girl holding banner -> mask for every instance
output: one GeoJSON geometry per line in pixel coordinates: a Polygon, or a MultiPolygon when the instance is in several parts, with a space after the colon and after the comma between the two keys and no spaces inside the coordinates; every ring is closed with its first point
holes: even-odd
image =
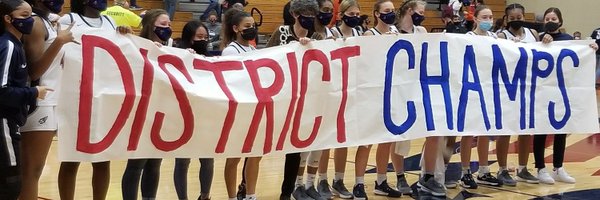
{"type": "MultiPolygon", "coordinates": [[[[480,183],[481,184],[495,186],[500,186],[503,184],[497,178],[491,175],[488,161],[489,149],[489,136],[477,136],[477,147],[479,166],[478,176],[475,180],[471,173],[470,167],[472,143],[474,138],[473,136],[461,136],[460,151],[462,170],[461,186],[470,189],[476,189],[480,183]]],[[[480,36],[485,36],[497,38],[496,34],[490,31],[493,24],[493,15],[492,11],[488,6],[480,5],[474,10],[474,30],[466,33],[467,35],[480,36]]]]}
{"type": "MultiPolygon", "coordinates": [[[[298,42],[303,45],[310,43],[311,39],[318,40],[323,38],[321,34],[314,32],[315,17],[319,12],[319,7],[316,0],[292,0],[290,4],[290,12],[294,19],[294,25],[284,25],[277,28],[272,35],[266,46],[269,47],[288,44],[294,42],[298,42]]],[[[291,153],[286,155],[284,174],[284,179],[282,185],[282,192],[279,199],[290,199],[293,192],[295,199],[311,199],[306,193],[306,189],[302,184],[302,176],[297,177],[302,159],[300,153],[291,153]]],[[[316,158],[316,163],[315,167],[318,167],[319,154],[316,158]]]]}
{"type": "MultiPolygon", "coordinates": [[[[524,27],[523,27],[525,8],[519,4],[510,4],[505,10],[505,17],[507,21],[507,28],[498,34],[499,38],[512,40],[516,42],[522,42],[526,43],[539,41],[538,35],[537,31],[524,27]]],[[[518,155],[519,159],[518,163],[519,165],[517,170],[516,179],[517,181],[529,183],[539,183],[539,180],[528,171],[526,167],[531,149],[531,141],[532,137],[529,135],[518,135],[518,155]]],[[[507,160],[510,136],[499,136],[496,144],[498,163],[500,167],[498,174],[498,179],[506,185],[516,185],[516,183],[508,173],[507,160]]]]}
{"type": "MultiPolygon", "coordinates": [[[[133,200],[137,199],[138,186],[140,183],[140,178],[143,180],[141,185],[142,197],[144,199],[155,199],[156,197],[160,175],[160,166],[163,159],[129,159],[122,179],[122,194],[124,200],[133,200]]],[[[168,14],[165,10],[159,9],[148,10],[141,21],[142,29],[140,33],[140,37],[148,39],[154,42],[158,46],[173,46],[173,39],[171,39],[171,35],[172,31],[170,25],[170,19],[168,14]]]]}
{"type": "Polygon", "coordinates": [[[28,110],[28,106],[34,105],[37,99],[44,99],[49,91],[53,91],[43,86],[33,87],[27,86],[28,78],[28,71],[27,62],[21,39],[24,35],[30,34],[34,25],[34,20],[32,17],[32,9],[29,4],[21,0],[4,0],[0,2],[0,15],[4,19],[0,28],[0,60],[3,64],[0,67],[0,199],[13,200],[18,199],[21,191],[21,136],[19,132],[19,127],[25,124],[28,110]]]}
{"type": "MultiPolygon", "coordinates": [[[[58,23],[62,25],[67,26],[74,24],[74,28],[88,29],[93,28],[109,30],[116,30],[122,34],[131,33],[132,31],[130,27],[126,26],[119,26],[117,27],[113,19],[105,15],[101,15],[102,11],[106,10],[107,6],[107,0],[71,0],[71,13],[66,14],[58,20],[58,23]]],[[[70,200],[74,199],[75,185],[80,162],[62,162],[60,168],[58,178],[59,191],[61,199],[66,200],[70,200]]],[[[110,181],[110,161],[106,161],[102,162],[96,162],[92,163],[93,171],[92,179],[93,195],[93,199],[105,199],[110,181]]]]}
{"type": "MultiPolygon", "coordinates": [[[[423,155],[421,162],[422,168],[422,174],[417,184],[420,190],[424,192],[429,193],[435,196],[445,196],[446,190],[442,183],[435,180],[438,179],[443,180],[444,173],[442,150],[441,146],[445,146],[445,142],[443,142],[443,137],[427,137],[424,144],[423,155]]],[[[399,9],[397,17],[397,27],[401,33],[412,34],[416,34],[427,33],[427,30],[420,25],[425,19],[424,15],[425,11],[426,2],[422,0],[406,0],[399,9]]],[[[396,153],[400,153],[397,150],[396,153]]]]}
{"type": "MultiPolygon", "coordinates": [[[[235,9],[230,9],[225,13],[223,19],[224,25],[222,32],[223,39],[221,44],[224,48],[222,52],[222,56],[236,55],[242,53],[250,52],[256,50],[249,42],[255,38],[257,34],[257,30],[254,19],[246,12],[235,9]]],[[[245,197],[241,197],[249,200],[253,200],[257,199],[256,194],[256,189],[261,157],[250,157],[245,160],[243,171],[241,189],[245,190],[245,197]]],[[[229,200],[236,200],[237,167],[240,161],[240,158],[227,158],[224,170],[225,182],[229,200]]]]}
{"type": "MultiPolygon", "coordinates": [[[[60,25],[55,27],[49,19],[49,15],[60,13],[63,5],[62,1],[50,1],[26,0],[33,8],[33,26],[31,34],[24,35],[23,40],[24,48],[29,65],[30,80],[38,80],[40,85],[44,85],[57,90],[60,88],[59,83],[61,76],[61,68],[60,59],[55,59],[59,54],[63,45],[74,41],[71,31],[72,24],[65,30],[61,30],[60,25]]],[[[20,128],[22,135],[22,170],[23,177],[21,199],[25,200],[38,199],[38,182],[44,167],[50,146],[58,128],[57,116],[55,112],[57,103],[57,92],[53,92],[48,94],[44,100],[38,100],[36,109],[28,117],[29,119],[25,125],[20,128]]]]}
{"type": "MultiPolygon", "coordinates": [[[[406,182],[403,172],[403,159],[404,158],[390,150],[396,145],[393,143],[382,143],[378,145],[376,155],[376,164],[377,178],[375,183],[374,194],[391,197],[400,197],[404,193],[408,194],[411,190],[406,182]],[[387,182],[387,167],[390,155],[395,168],[398,173],[398,188],[403,189],[402,193],[390,187],[387,182]]],[[[372,28],[365,32],[365,35],[377,35],[393,33],[398,33],[394,25],[396,21],[396,16],[393,2],[386,0],[378,0],[374,6],[373,14],[375,19],[375,27],[372,28]]],[[[366,147],[361,147],[357,150],[356,167],[357,172],[360,170],[363,174],[366,169],[369,152],[371,147],[370,145],[366,147]]],[[[367,198],[364,188],[357,184],[354,190],[356,196],[367,198]]],[[[404,141],[400,143],[407,144],[404,141]]],[[[408,143],[408,148],[410,143],[408,143]]],[[[364,176],[364,174],[359,175],[364,176]]]]}
{"type": "MultiPolygon", "coordinates": [[[[208,29],[201,21],[190,21],[183,27],[181,40],[178,47],[184,49],[192,50],[196,53],[201,55],[208,56],[208,39],[209,41],[208,29]]],[[[200,192],[199,200],[205,200],[210,199],[210,193],[214,172],[214,158],[199,158],[200,166],[199,174],[200,192]]],[[[176,192],[179,199],[188,199],[187,192],[187,179],[189,166],[191,159],[189,158],[176,158],[173,176],[176,192]]]]}

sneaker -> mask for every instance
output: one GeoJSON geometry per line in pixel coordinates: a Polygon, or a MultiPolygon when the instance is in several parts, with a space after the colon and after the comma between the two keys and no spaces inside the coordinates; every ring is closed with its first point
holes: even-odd
{"type": "Polygon", "coordinates": [[[144,9],[143,8],[136,5],[131,5],[129,8],[129,10],[135,11],[140,10],[144,9]]]}
{"type": "Polygon", "coordinates": [[[352,193],[350,193],[343,183],[343,180],[337,180],[339,181],[333,180],[332,189],[333,194],[337,195],[338,196],[342,199],[352,199],[353,197],[352,193]]]}
{"type": "Polygon", "coordinates": [[[396,187],[398,191],[404,195],[408,195],[412,194],[412,188],[408,184],[405,175],[399,175],[401,176],[397,176],[397,187],[396,187]]]}
{"type": "Polygon", "coordinates": [[[493,186],[501,186],[502,184],[502,182],[492,175],[490,174],[492,173],[485,173],[477,176],[476,182],[479,184],[481,184],[493,186]]]}
{"type": "Polygon", "coordinates": [[[417,187],[420,188],[418,189],[424,192],[429,193],[435,196],[446,196],[446,190],[444,186],[436,181],[435,180],[434,178],[431,178],[427,181],[425,181],[423,177],[422,178],[421,177],[417,183],[417,187]]]}
{"type": "Polygon", "coordinates": [[[365,188],[364,184],[358,184],[354,186],[353,191],[354,200],[368,200],[367,193],[366,195],[365,188]]]}
{"type": "Polygon", "coordinates": [[[473,178],[472,174],[464,174],[462,178],[461,179],[461,186],[467,189],[476,189],[479,187],[473,178]]]}
{"type": "Polygon", "coordinates": [[[517,183],[510,175],[508,171],[509,170],[502,170],[498,172],[497,175],[498,180],[502,182],[503,185],[510,186],[516,186],[516,182],[517,183]]]}
{"type": "Polygon", "coordinates": [[[401,195],[403,194],[399,192],[392,188],[387,184],[387,180],[385,180],[379,186],[375,180],[375,187],[374,191],[375,195],[377,195],[391,197],[395,198],[403,196],[401,195]]]}
{"type": "Polygon", "coordinates": [[[314,186],[310,186],[312,187],[306,189],[306,195],[310,197],[315,200],[326,200],[326,198],[322,197],[317,191],[314,186]]]}
{"type": "Polygon", "coordinates": [[[330,200],[333,199],[333,195],[330,188],[330,185],[329,185],[327,180],[321,180],[318,185],[317,188],[317,190],[321,196],[325,198],[330,200]]]}
{"type": "Polygon", "coordinates": [[[549,175],[551,174],[547,172],[546,168],[542,168],[538,170],[538,174],[537,177],[540,183],[547,184],[554,184],[555,182],[555,180],[549,175]]]}
{"type": "Polygon", "coordinates": [[[539,183],[539,179],[532,175],[527,169],[528,168],[523,168],[523,170],[517,170],[516,180],[520,182],[532,183],[535,184],[539,183]]]}
{"type": "Polygon", "coordinates": [[[301,185],[300,185],[296,187],[296,188],[292,194],[292,198],[296,200],[313,200],[313,198],[309,197],[306,192],[305,187],[301,185]]]}
{"type": "Polygon", "coordinates": [[[452,180],[446,179],[444,185],[446,188],[451,189],[457,188],[458,184],[458,181],[454,180],[452,180]]]}
{"type": "Polygon", "coordinates": [[[240,183],[242,184],[238,185],[238,191],[236,195],[237,199],[240,200],[244,200],[244,199],[246,195],[246,190],[245,183],[240,183]]]}
{"type": "Polygon", "coordinates": [[[552,171],[550,174],[553,179],[559,182],[570,183],[572,184],[576,182],[575,178],[571,177],[566,171],[563,167],[561,167],[552,171]]]}

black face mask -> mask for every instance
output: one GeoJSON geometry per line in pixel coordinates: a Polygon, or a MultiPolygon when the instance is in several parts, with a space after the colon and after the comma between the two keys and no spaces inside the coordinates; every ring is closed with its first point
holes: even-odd
{"type": "Polygon", "coordinates": [[[524,23],[524,21],[520,20],[516,21],[512,21],[507,23],[507,25],[511,28],[515,30],[518,30],[523,27],[524,23]]]}
{"type": "Polygon", "coordinates": [[[243,39],[248,41],[251,40],[255,39],[257,35],[257,29],[253,27],[252,28],[248,28],[243,30],[242,31],[241,35],[243,39]]]}
{"type": "Polygon", "coordinates": [[[196,41],[193,41],[191,47],[197,54],[206,55],[204,56],[208,55],[207,52],[208,41],[204,40],[200,40],[196,41]]]}
{"type": "Polygon", "coordinates": [[[553,32],[557,31],[560,27],[560,24],[559,23],[551,22],[547,22],[544,26],[545,31],[549,33],[549,32],[553,32]]]}

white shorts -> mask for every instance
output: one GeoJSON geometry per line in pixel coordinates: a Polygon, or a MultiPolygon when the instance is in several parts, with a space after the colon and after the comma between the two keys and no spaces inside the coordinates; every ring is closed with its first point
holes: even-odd
{"type": "Polygon", "coordinates": [[[19,127],[21,132],[44,131],[56,131],[58,127],[56,115],[55,110],[56,106],[38,106],[35,111],[28,116],[26,123],[23,127],[19,127]]]}

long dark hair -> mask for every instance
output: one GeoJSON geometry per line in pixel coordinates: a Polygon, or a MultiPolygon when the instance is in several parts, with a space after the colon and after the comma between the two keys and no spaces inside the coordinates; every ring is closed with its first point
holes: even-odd
{"type": "MultiPolygon", "coordinates": [[[[0,17],[2,17],[2,18],[7,15],[9,15],[10,16],[12,12],[16,10],[16,8],[25,3],[23,0],[1,0],[0,3],[0,17]]],[[[4,22],[2,23],[0,23],[1,24],[0,29],[0,33],[3,34],[6,30],[6,26],[4,22]]]]}
{"type": "Polygon", "coordinates": [[[181,40],[179,44],[179,48],[188,49],[186,48],[191,48],[193,38],[195,37],[196,31],[199,27],[203,27],[207,32],[208,34],[208,28],[201,22],[197,20],[195,20],[186,23],[182,30],[181,40]]]}
{"type": "Polygon", "coordinates": [[[221,36],[222,38],[220,48],[223,49],[231,42],[236,40],[237,39],[237,35],[233,28],[234,24],[239,26],[243,19],[247,17],[251,17],[249,13],[242,11],[234,9],[230,9],[224,14],[223,21],[224,26],[223,26],[221,30],[222,30],[221,36]]]}
{"type": "Polygon", "coordinates": [[[154,9],[147,11],[141,21],[142,29],[140,32],[140,37],[141,37],[152,40],[156,37],[154,31],[155,27],[155,23],[157,19],[160,15],[168,15],[168,14],[165,10],[161,9],[154,9]]]}
{"type": "Polygon", "coordinates": [[[42,0],[24,0],[31,5],[32,9],[33,12],[39,16],[45,19],[48,19],[48,14],[49,16],[50,11],[47,10],[49,9],[43,9],[40,7],[45,7],[44,5],[39,3],[42,0]]]}
{"type": "Polygon", "coordinates": [[[71,12],[73,13],[77,13],[83,15],[85,10],[86,4],[83,2],[87,0],[71,0],[70,7],[71,5],[71,12]]]}

